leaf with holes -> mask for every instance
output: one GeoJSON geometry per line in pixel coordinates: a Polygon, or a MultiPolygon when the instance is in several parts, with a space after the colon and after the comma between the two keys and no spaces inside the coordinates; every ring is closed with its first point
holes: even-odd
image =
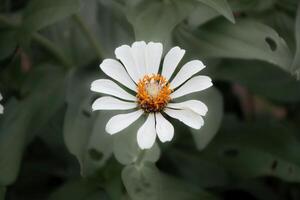
{"type": "Polygon", "coordinates": [[[292,59],[291,53],[286,43],[272,28],[260,23],[248,20],[240,20],[234,25],[222,19],[217,19],[206,25],[201,27],[201,29],[197,30],[193,33],[184,29],[182,29],[177,32],[176,39],[180,44],[181,46],[191,50],[193,54],[203,58],[215,58],[219,57],[228,58],[255,59],[262,60],[276,65],[289,72],[292,59]]]}
{"type": "Polygon", "coordinates": [[[220,132],[210,145],[200,155],[203,159],[208,160],[226,168],[234,177],[244,179],[266,176],[271,176],[280,178],[283,180],[291,182],[300,182],[300,164],[299,160],[300,143],[296,136],[297,131],[291,128],[286,125],[273,122],[263,119],[253,123],[242,123],[233,118],[226,118],[224,125],[220,132]]]}

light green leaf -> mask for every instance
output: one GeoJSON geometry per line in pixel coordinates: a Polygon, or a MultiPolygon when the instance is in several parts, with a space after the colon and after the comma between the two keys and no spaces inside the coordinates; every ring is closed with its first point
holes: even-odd
{"type": "Polygon", "coordinates": [[[96,172],[96,170],[103,166],[112,153],[112,136],[111,136],[105,132],[105,125],[112,113],[100,112],[92,112],[91,106],[93,99],[93,94],[90,90],[90,84],[100,76],[100,73],[97,68],[89,66],[85,68],[81,68],[76,71],[73,71],[70,75],[68,83],[67,100],[68,105],[64,125],[64,139],[68,149],[78,160],[81,166],[81,174],[84,176],[89,176],[96,172]]]}
{"type": "MultiPolygon", "coordinates": [[[[123,131],[115,135],[114,142],[114,154],[117,160],[121,163],[125,165],[131,164],[135,162],[139,159],[139,155],[143,152],[142,151],[138,146],[137,141],[137,131],[144,121],[145,120],[140,120],[139,119],[140,123],[136,122],[134,124],[127,128],[123,131]]],[[[160,155],[160,151],[159,147],[156,142],[153,147],[151,149],[147,150],[141,161],[145,162],[147,161],[151,162],[155,162],[159,159],[160,155]]]]}
{"type": "Polygon", "coordinates": [[[179,1],[177,0],[168,2],[155,0],[151,1],[143,0],[136,4],[128,6],[126,13],[127,17],[129,21],[133,26],[135,34],[136,40],[141,40],[161,42],[165,44],[170,44],[171,34],[172,31],[175,27],[178,24],[184,19],[185,19],[194,7],[190,1],[179,1]]]}
{"type": "Polygon", "coordinates": [[[129,195],[132,200],[166,200],[164,199],[180,200],[184,199],[188,200],[205,199],[205,200],[216,199],[215,197],[198,188],[194,188],[193,186],[185,184],[176,179],[161,173],[154,165],[150,164],[146,164],[141,166],[129,165],[124,168],[122,172],[122,178],[126,189],[129,195]]]}
{"type": "Polygon", "coordinates": [[[196,0],[202,3],[207,5],[214,9],[219,13],[226,17],[227,19],[233,23],[235,22],[235,20],[230,7],[226,0],[196,0]]]}
{"type": "Polygon", "coordinates": [[[22,28],[22,33],[29,34],[41,29],[52,24],[73,14],[79,11],[80,5],[80,4],[79,0],[50,0],[52,1],[44,0],[33,0],[31,1],[30,1],[24,12],[24,18],[22,28]]]}
{"type": "Polygon", "coordinates": [[[24,91],[29,93],[27,97],[20,101],[12,99],[5,106],[5,115],[0,116],[0,185],[9,185],[14,182],[18,174],[23,153],[24,150],[28,142],[30,142],[35,135],[51,118],[63,105],[63,81],[64,73],[59,69],[52,66],[39,66],[32,74],[24,85],[23,87],[24,91]],[[53,81],[53,77],[56,77],[56,81],[53,81]]]}
{"type": "Polygon", "coordinates": [[[296,21],[295,33],[296,41],[296,51],[292,66],[292,72],[296,74],[299,80],[300,78],[300,33],[300,4],[299,2],[298,7],[296,21]]]}
{"type": "Polygon", "coordinates": [[[191,99],[196,99],[201,101],[206,104],[208,108],[208,112],[204,118],[204,125],[198,130],[194,129],[190,129],[196,143],[197,147],[199,150],[203,150],[209,143],[214,137],[217,133],[220,127],[222,121],[223,115],[223,99],[221,94],[217,89],[213,88],[209,89],[201,92],[200,93],[195,95],[195,97],[191,97],[191,99]]]}
{"type": "Polygon", "coordinates": [[[240,20],[234,25],[222,19],[217,19],[191,34],[190,31],[182,29],[178,31],[176,38],[182,47],[192,50],[195,55],[204,58],[215,58],[219,57],[228,58],[255,59],[262,60],[276,65],[289,72],[292,59],[291,53],[286,43],[272,28],[260,23],[248,20],[240,20]]]}
{"type": "Polygon", "coordinates": [[[58,189],[51,194],[48,200],[64,200],[68,199],[77,200],[94,200],[99,199],[104,200],[108,200],[108,198],[104,192],[104,191],[99,188],[95,183],[89,182],[85,180],[75,180],[73,181],[67,182],[67,183],[63,185],[58,189]]]}

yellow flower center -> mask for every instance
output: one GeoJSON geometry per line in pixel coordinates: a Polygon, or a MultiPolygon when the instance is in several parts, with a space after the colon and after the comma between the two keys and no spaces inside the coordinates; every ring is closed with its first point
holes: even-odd
{"type": "Polygon", "coordinates": [[[169,82],[162,76],[158,74],[154,74],[150,75],[145,75],[139,82],[137,86],[137,96],[138,102],[141,108],[146,112],[158,112],[162,110],[163,110],[170,100],[170,95],[172,91],[169,86],[169,82]]]}

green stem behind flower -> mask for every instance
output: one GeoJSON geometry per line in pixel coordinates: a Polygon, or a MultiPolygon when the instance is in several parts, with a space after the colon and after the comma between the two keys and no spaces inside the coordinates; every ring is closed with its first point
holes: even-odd
{"type": "Polygon", "coordinates": [[[95,50],[96,53],[99,58],[103,58],[103,55],[101,47],[99,46],[99,42],[97,40],[91,32],[86,24],[82,18],[79,14],[74,14],[73,17],[74,20],[76,21],[84,35],[85,35],[90,44],[95,50]]]}

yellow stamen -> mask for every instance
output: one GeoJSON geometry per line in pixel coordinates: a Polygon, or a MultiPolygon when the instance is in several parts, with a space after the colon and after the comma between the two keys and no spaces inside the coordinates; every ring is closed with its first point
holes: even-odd
{"type": "Polygon", "coordinates": [[[141,108],[146,112],[158,112],[164,109],[167,104],[170,100],[170,95],[172,91],[169,86],[169,82],[162,76],[158,74],[154,74],[150,75],[145,75],[139,82],[137,86],[137,96],[138,102],[141,108]]]}

